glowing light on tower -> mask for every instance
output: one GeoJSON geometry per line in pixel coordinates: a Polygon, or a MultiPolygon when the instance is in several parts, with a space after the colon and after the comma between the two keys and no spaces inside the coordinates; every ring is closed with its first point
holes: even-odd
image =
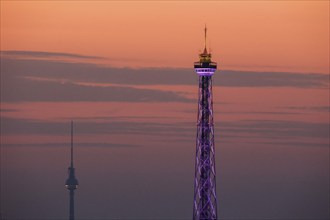
{"type": "Polygon", "coordinates": [[[217,68],[217,63],[211,61],[211,53],[208,53],[206,46],[206,41],[207,29],[205,25],[205,44],[203,53],[199,54],[199,61],[194,63],[195,70],[199,77],[198,113],[197,122],[196,152],[195,167],[194,195],[193,216],[193,220],[217,220],[217,208],[216,185],[215,155],[214,140],[213,108],[212,91],[212,76],[215,72],[217,68]]]}
{"type": "Polygon", "coordinates": [[[78,181],[75,176],[75,169],[73,165],[73,122],[71,122],[71,163],[69,169],[68,167],[68,172],[69,176],[65,184],[66,188],[69,190],[70,196],[70,201],[69,220],[74,220],[74,190],[76,190],[78,185],[78,181]]]}

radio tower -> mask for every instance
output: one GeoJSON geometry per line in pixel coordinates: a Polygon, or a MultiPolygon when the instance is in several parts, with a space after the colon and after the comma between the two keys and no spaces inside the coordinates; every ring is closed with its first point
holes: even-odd
{"type": "Polygon", "coordinates": [[[78,185],[78,181],[75,177],[75,169],[73,165],[73,121],[71,121],[71,163],[69,169],[68,167],[68,172],[69,176],[65,184],[66,188],[69,190],[70,196],[70,207],[69,216],[69,220],[74,220],[74,190],[76,190],[78,185]]]}
{"type": "Polygon", "coordinates": [[[217,63],[211,61],[211,53],[208,53],[206,46],[206,41],[207,29],[205,25],[205,41],[203,53],[199,54],[199,61],[194,63],[195,72],[199,75],[199,85],[198,108],[197,126],[196,149],[195,171],[194,194],[193,220],[217,220],[217,209],[216,186],[215,154],[214,141],[213,109],[212,92],[212,76],[217,68],[217,63]]]}

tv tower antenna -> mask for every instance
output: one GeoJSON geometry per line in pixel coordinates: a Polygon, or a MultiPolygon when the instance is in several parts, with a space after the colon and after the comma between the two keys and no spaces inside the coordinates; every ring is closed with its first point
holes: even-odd
{"type": "Polygon", "coordinates": [[[73,121],[71,121],[71,161],[69,169],[68,167],[68,172],[69,176],[65,184],[66,187],[69,191],[70,198],[69,203],[70,201],[69,212],[69,220],[73,220],[75,219],[74,214],[74,190],[76,190],[78,185],[78,181],[75,177],[75,169],[73,165],[73,121]]]}
{"type": "Polygon", "coordinates": [[[198,113],[197,122],[196,150],[195,169],[194,194],[193,216],[193,220],[217,220],[217,208],[216,185],[215,153],[214,142],[214,128],[213,111],[212,88],[212,76],[217,68],[217,63],[211,61],[211,53],[208,53],[206,46],[207,29],[205,24],[204,34],[205,32],[204,52],[199,55],[199,61],[195,62],[194,65],[195,70],[199,77],[198,113]]]}

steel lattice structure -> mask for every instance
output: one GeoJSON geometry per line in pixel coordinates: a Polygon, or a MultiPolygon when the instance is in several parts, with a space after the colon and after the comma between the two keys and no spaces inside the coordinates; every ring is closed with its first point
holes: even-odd
{"type": "MultiPolygon", "coordinates": [[[[213,106],[212,93],[212,76],[217,68],[217,64],[211,61],[211,54],[207,52],[206,43],[205,44],[204,52],[199,55],[200,59],[199,61],[194,63],[195,72],[199,75],[199,88],[198,109],[197,126],[196,149],[195,171],[194,194],[193,220],[217,220],[217,208],[216,185],[215,155],[214,140],[213,106]]],[[[205,43],[206,41],[206,32],[207,30],[205,26],[205,43]]]]}

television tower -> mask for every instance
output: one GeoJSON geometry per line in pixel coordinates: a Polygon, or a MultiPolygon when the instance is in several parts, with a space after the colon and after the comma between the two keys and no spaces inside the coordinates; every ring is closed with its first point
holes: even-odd
{"type": "Polygon", "coordinates": [[[195,170],[194,193],[193,220],[217,220],[217,209],[216,186],[215,154],[214,141],[214,135],[212,89],[212,76],[217,68],[217,63],[211,61],[211,53],[208,53],[206,46],[207,29],[205,25],[205,41],[203,53],[199,54],[199,61],[194,63],[195,72],[199,75],[199,85],[198,108],[197,126],[196,149],[195,170]]]}
{"type": "Polygon", "coordinates": [[[69,220],[74,220],[74,190],[76,190],[78,185],[78,181],[75,177],[75,169],[73,165],[73,121],[71,121],[71,163],[69,169],[68,167],[68,172],[69,176],[65,184],[66,187],[69,191],[70,198],[69,202],[70,202],[69,220]]]}

